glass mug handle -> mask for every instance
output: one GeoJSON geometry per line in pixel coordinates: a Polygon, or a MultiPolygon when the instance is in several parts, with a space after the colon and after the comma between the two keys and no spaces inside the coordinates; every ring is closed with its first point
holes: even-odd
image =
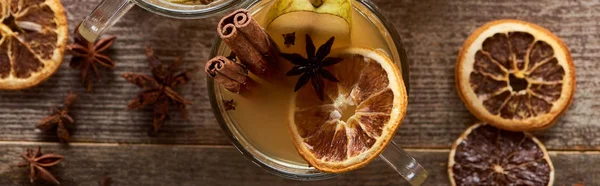
{"type": "Polygon", "coordinates": [[[428,176],[428,172],[412,157],[398,146],[393,140],[380,155],[380,158],[390,165],[394,170],[404,178],[413,186],[417,186],[422,185],[428,176]]]}
{"type": "Polygon", "coordinates": [[[93,42],[99,38],[103,33],[111,27],[129,10],[135,5],[132,1],[128,0],[103,0],[82,22],[77,28],[77,33],[87,40],[93,42]]]}

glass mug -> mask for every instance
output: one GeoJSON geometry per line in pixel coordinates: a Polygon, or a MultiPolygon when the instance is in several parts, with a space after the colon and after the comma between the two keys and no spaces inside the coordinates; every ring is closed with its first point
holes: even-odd
{"type": "MultiPolygon", "coordinates": [[[[211,78],[207,78],[208,91],[214,113],[222,129],[236,148],[250,160],[258,166],[275,175],[288,179],[309,181],[314,180],[321,180],[331,178],[337,176],[337,174],[325,173],[319,171],[311,167],[293,165],[268,156],[252,145],[250,141],[243,136],[234,119],[228,113],[224,104],[224,97],[222,93],[227,90],[217,84],[215,84],[211,78]]],[[[388,22],[385,19],[378,8],[369,0],[352,0],[353,7],[365,15],[378,29],[383,37],[391,52],[390,56],[401,69],[406,88],[408,90],[409,83],[407,58],[400,37],[394,27],[388,22]]],[[[392,167],[396,172],[407,180],[412,185],[420,185],[424,182],[428,175],[427,171],[412,157],[405,152],[392,141],[380,155],[380,158],[392,167]]],[[[243,6],[253,14],[270,4],[274,0],[252,0],[250,3],[243,6]]],[[[213,47],[210,58],[220,55],[225,56],[229,55],[229,50],[219,37],[213,47]]]]}
{"type": "Polygon", "coordinates": [[[222,0],[216,1],[208,5],[187,5],[172,3],[162,0],[104,0],[82,21],[81,25],[77,28],[77,32],[82,36],[89,41],[94,41],[117,22],[123,15],[135,5],[154,13],[157,14],[168,17],[180,19],[195,19],[202,18],[226,12],[234,8],[240,7],[245,0],[222,0]]]}
{"type": "MultiPolygon", "coordinates": [[[[135,5],[139,6],[151,12],[168,17],[183,19],[191,19],[202,18],[217,14],[224,13],[238,7],[247,7],[251,12],[259,9],[270,3],[273,0],[223,0],[207,5],[181,5],[159,0],[103,0],[81,24],[77,29],[78,33],[89,41],[94,41],[113,25],[129,10],[135,5]]],[[[255,148],[249,141],[244,138],[236,128],[235,122],[227,113],[223,104],[222,89],[208,77],[208,89],[212,107],[220,126],[238,150],[258,166],[275,175],[289,179],[300,180],[320,180],[334,177],[338,174],[323,173],[313,168],[293,166],[270,158],[255,148]]],[[[388,23],[375,5],[370,0],[353,0],[353,6],[361,11],[370,13],[366,16],[378,27],[385,39],[392,53],[391,57],[401,69],[406,88],[409,91],[407,58],[401,40],[394,27],[388,23]]],[[[385,150],[379,156],[412,185],[421,185],[429,175],[423,167],[392,141],[385,150]]],[[[227,50],[225,44],[218,38],[211,54],[211,58],[218,55],[225,55],[227,50]]]]}

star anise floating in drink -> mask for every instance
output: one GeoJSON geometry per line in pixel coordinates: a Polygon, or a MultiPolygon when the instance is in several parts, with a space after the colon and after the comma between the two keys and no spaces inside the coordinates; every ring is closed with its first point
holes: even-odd
{"type": "Polygon", "coordinates": [[[332,37],[315,52],[315,46],[311,38],[307,33],[306,38],[306,46],[307,58],[302,57],[301,55],[296,53],[292,54],[282,53],[281,56],[295,65],[291,70],[286,73],[287,76],[294,76],[301,75],[296,85],[294,90],[297,91],[310,81],[320,100],[324,100],[324,85],[323,78],[333,82],[339,82],[336,77],[323,67],[334,65],[344,60],[341,58],[336,58],[328,57],[335,39],[335,37],[332,37]]]}
{"type": "Polygon", "coordinates": [[[74,43],[69,44],[67,47],[73,56],[70,63],[70,67],[81,71],[81,80],[83,85],[86,86],[88,91],[90,91],[92,87],[92,82],[94,79],[98,82],[101,78],[97,65],[100,65],[111,69],[115,69],[115,64],[113,60],[107,55],[107,49],[111,47],[116,39],[114,36],[110,37],[103,38],[99,40],[94,43],[90,42],[84,38],[76,34],[77,35],[74,40],[74,43]],[[89,74],[93,72],[95,77],[95,78],[89,74]]]}
{"type": "Polygon", "coordinates": [[[69,110],[72,105],[77,98],[77,95],[73,94],[74,93],[69,93],[65,100],[62,108],[52,108],[51,110],[53,114],[47,117],[35,126],[44,131],[56,130],[58,136],[61,142],[66,142],[70,141],[70,136],[69,132],[66,127],[67,125],[74,124],[74,120],[69,114],[69,110]]]}
{"type": "Polygon", "coordinates": [[[181,62],[180,58],[175,59],[172,63],[167,66],[162,64],[152,48],[147,47],[146,52],[150,68],[151,68],[152,76],[143,74],[129,73],[125,73],[121,76],[131,83],[134,84],[143,89],[143,91],[135,98],[129,102],[128,107],[130,109],[137,109],[145,107],[143,106],[153,105],[154,109],[153,120],[154,133],[158,131],[168,117],[169,108],[172,103],[182,114],[184,118],[187,118],[186,104],[187,105],[193,104],[191,102],[185,99],[174,90],[176,88],[183,84],[187,83],[190,79],[186,72],[177,70],[181,62]]]}
{"type": "Polygon", "coordinates": [[[39,147],[34,151],[31,149],[27,149],[26,152],[20,155],[26,162],[24,162],[18,165],[20,167],[29,167],[30,175],[30,180],[32,184],[36,179],[40,178],[46,181],[51,182],[57,184],[61,183],[45,168],[53,166],[61,162],[64,158],[63,156],[56,154],[49,153],[43,154],[41,151],[41,147],[39,147]]]}

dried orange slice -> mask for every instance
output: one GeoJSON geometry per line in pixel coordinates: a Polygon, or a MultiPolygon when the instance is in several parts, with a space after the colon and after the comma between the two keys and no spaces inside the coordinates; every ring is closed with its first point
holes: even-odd
{"type": "Polygon", "coordinates": [[[11,90],[27,88],[38,84],[52,75],[58,68],[62,62],[68,36],[68,27],[65,12],[60,0],[11,0],[13,1],[2,0],[0,5],[0,89],[7,89],[11,90]]]}
{"type": "Polygon", "coordinates": [[[312,166],[321,171],[337,173],[356,169],[365,165],[378,155],[391,140],[405,115],[407,104],[407,96],[405,86],[399,70],[395,64],[382,52],[368,49],[352,48],[335,53],[333,57],[344,58],[342,62],[326,68],[341,82],[335,83],[325,80],[325,101],[320,100],[311,86],[305,86],[299,90],[292,101],[292,108],[289,125],[293,140],[300,155],[312,166]]]}
{"type": "Polygon", "coordinates": [[[524,132],[514,132],[498,129],[487,124],[479,123],[468,128],[456,141],[452,147],[449,158],[448,171],[451,184],[460,186],[467,185],[525,185],[552,186],[554,179],[554,168],[546,150],[544,146],[539,140],[528,133],[524,132]]]}
{"type": "Polygon", "coordinates": [[[456,84],[459,95],[469,110],[481,120],[502,129],[516,131],[544,129],[552,125],[572,102],[575,89],[575,70],[569,50],[561,40],[546,29],[531,23],[515,20],[500,20],[491,22],[479,28],[468,38],[459,54],[456,67],[456,84]]]}

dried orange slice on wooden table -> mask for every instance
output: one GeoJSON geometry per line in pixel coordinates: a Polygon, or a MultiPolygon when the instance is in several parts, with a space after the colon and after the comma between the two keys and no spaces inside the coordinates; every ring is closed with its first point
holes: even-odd
{"type": "Polygon", "coordinates": [[[13,1],[2,0],[0,5],[0,89],[16,90],[34,86],[45,80],[54,73],[62,62],[68,36],[68,27],[65,12],[60,0],[11,0],[13,1]]]}
{"type": "Polygon", "coordinates": [[[575,70],[570,53],[565,44],[556,36],[546,29],[531,23],[515,20],[501,20],[491,22],[479,28],[468,38],[458,56],[456,67],[456,84],[459,95],[467,107],[476,117],[497,127],[507,130],[515,131],[534,130],[546,128],[552,125],[562,113],[566,111],[573,99],[575,88],[575,70]]]}
{"type": "Polygon", "coordinates": [[[470,185],[527,185],[552,186],[554,179],[554,168],[546,150],[544,146],[539,140],[528,133],[524,132],[514,132],[498,129],[487,124],[479,123],[468,128],[455,142],[450,153],[448,167],[448,171],[451,185],[467,186],[470,185]]]}
{"type": "Polygon", "coordinates": [[[396,65],[382,52],[368,49],[352,48],[337,52],[332,56],[345,59],[342,62],[327,68],[340,82],[336,84],[325,80],[325,95],[324,101],[320,100],[312,86],[305,86],[297,92],[293,100],[290,118],[290,129],[293,140],[301,156],[312,166],[322,171],[337,173],[357,169],[367,164],[381,152],[394,136],[405,115],[407,104],[407,96],[405,86],[400,72],[396,65]]]}

